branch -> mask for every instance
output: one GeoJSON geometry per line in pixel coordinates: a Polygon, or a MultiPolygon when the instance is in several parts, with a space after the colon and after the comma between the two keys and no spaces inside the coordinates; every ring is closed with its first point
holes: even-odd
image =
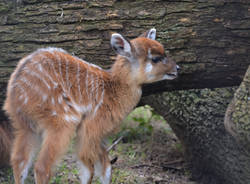
{"type": "Polygon", "coordinates": [[[109,148],[108,147],[106,151],[109,152],[111,151],[109,150],[111,150],[122,140],[124,136],[119,137],[109,148]]]}

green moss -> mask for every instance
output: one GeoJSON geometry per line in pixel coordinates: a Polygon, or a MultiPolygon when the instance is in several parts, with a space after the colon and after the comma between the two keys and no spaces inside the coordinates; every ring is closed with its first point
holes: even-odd
{"type": "Polygon", "coordinates": [[[7,12],[11,10],[12,6],[11,7],[10,3],[0,2],[0,14],[5,14],[7,12]]]}
{"type": "MultiPolygon", "coordinates": [[[[242,143],[244,145],[249,145],[250,141],[250,102],[249,98],[250,96],[250,66],[249,68],[240,87],[238,88],[234,96],[233,106],[232,113],[232,118],[231,118],[229,123],[231,123],[234,128],[238,138],[242,143]]],[[[247,146],[249,150],[250,150],[250,146],[247,146]]]]}

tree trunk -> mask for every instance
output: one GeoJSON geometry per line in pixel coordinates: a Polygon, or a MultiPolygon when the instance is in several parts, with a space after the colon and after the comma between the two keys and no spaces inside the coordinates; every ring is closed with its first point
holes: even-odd
{"type": "MultiPolygon", "coordinates": [[[[244,141],[244,144],[240,144],[225,130],[224,123],[224,116],[227,106],[232,98],[234,90],[230,88],[212,89],[211,90],[207,89],[169,92],[165,92],[161,94],[148,96],[143,98],[142,102],[151,106],[161,115],[166,119],[184,146],[187,159],[191,162],[193,178],[202,182],[200,183],[213,184],[245,184],[250,183],[250,152],[246,151],[245,147],[247,142],[249,148],[249,142],[244,141]]],[[[249,129],[244,129],[246,134],[244,135],[249,135],[249,129]]],[[[249,120],[249,110],[246,114],[249,120]]],[[[250,121],[245,124],[248,125],[250,121]]]]}
{"type": "Polygon", "coordinates": [[[250,125],[250,65],[249,67],[243,81],[240,86],[237,90],[235,94],[233,99],[229,105],[227,109],[224,122],[226,128],[236,139],[246,150],[246,151],[250,153],[250,133],[249,129],[250,125]]]}
{"type": "MultiPolygon", "coordinates": [[[[5,96],[6,83],[9,77],[19,59],[38,48],[45,47],[60,47],[88,61],[107,68],[113,63],[114,56],[109,45],[109,40],[111,32],[119,32],[130,38],[134,38],[149,28],[155,27],[158,32],[158,39],[168,50],[173,59],[181,66],[182,70],[178,79],[170,82],[166,81],[144,86],[143,91],[145,96],[158,92],[183,89],[223,87],[239,85],[250,62],[250,0],[212,0],[208,1],[200,0],[174,0],[120,1],[110,0],[104,1],[98,0],[94,1],[42,0],[0,0],[0,102],[1,107],[5,96]]],[[[177,102],[171,101],[165,93],[146,98],[142,102],[152,104],[165,118],[169,120],[176,134],[183,142],[186,147],[195,169],[212,175],[222,181],[237,184],[243,183],[235,177],[243,178],[243,181],[249,181],[247,175],[249,162],[245,155],[241,153],[240,148],[232,137],[224,130],[222,121],[227,104],[232,96],[227,90],[204,91],[178,92],[168,94],[177,102]],[[241,159],[237,164],[235,156],[241,159]],[[211,100],[207,100],[206,96],[211,96],[211,100]],[[175,105],[168,106],[169,101],[175,105]],[[192,104],[190,100],[194,100],[194,107],[192,104]],[[228,179],[224,177],[227,171],[228,179]],[[222,157],[224,153],[228,157],[222,157]],[[218,97],[225,92],[224,96],[218,97]],[[244,159],[248,162],[243,163],[244,159]]],[[[5,119],[2,111],[0,111],[0,120],[5,119]]]]}

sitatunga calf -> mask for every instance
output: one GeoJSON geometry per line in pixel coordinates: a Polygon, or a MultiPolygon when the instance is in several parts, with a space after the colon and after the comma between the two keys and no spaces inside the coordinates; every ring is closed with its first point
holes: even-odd
{"type": "Polygon", "coordinates": [[[118,55],[116,60],[110,71],[106,71],[97,66],[86,62],[72,55],[61,49],[55,48],[40,49],[21,60],[11,77],[8,84],[7,97],[4,107],[12,122],[15,130],[15,135],[11,157],[11,164],[14,171],[15,183],[18,184],[24,183],[36,149],[41,146],[34,168],[36,184],[48,184],[51,174],[51,168],[56,161],[65,151],[73,135],[77,134],[77,142],[76,146],[78,158],[81,168],[81,180],[82,184],[90,184],[94,173],[99,176],[102,184],[109,184],[111,179],[111,165],[106,151],[102,143],[103,139],[114,131],[120,124],[122,120],[137,104],[141,96],[141,88],[142,84],[167,79],[174,79],[177,75],[177,65],[166,56],[163,46],[159,42],[155,41],[156,33],[156,29],[151,29],[138,38],[129,41],[119,34],[113,34],[111,38],[111,45],[118,55]]]}

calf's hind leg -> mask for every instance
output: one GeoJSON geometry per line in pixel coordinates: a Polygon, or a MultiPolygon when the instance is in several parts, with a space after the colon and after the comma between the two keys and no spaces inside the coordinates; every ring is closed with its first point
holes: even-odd
{"type": "Polygon", "coordinates": [[[67,126],[52,130],[48,130],[45,132],[45,136],[41,147],[41,151],[39,153],[37,160],[35,164],[35,168],[34,168],[36,184],[48,184],[51,176],[51,168],[60,157],[67,149],[71,139],[74,134],[75,128],[76,127],[71,127],[67,126]]]}
{"type": "Polygon", "coordinates": [[[26,128],[18,130],[17,131],[16,129],[11,156],[11,163],[13,170],[15,182],[17,184],[23,184],[26,177],[27,177],[30,166],[31,166],[33,157],[35,153],[36,149],[39,144],[39,142],[37,138],[30,129],[26,128]]]}

